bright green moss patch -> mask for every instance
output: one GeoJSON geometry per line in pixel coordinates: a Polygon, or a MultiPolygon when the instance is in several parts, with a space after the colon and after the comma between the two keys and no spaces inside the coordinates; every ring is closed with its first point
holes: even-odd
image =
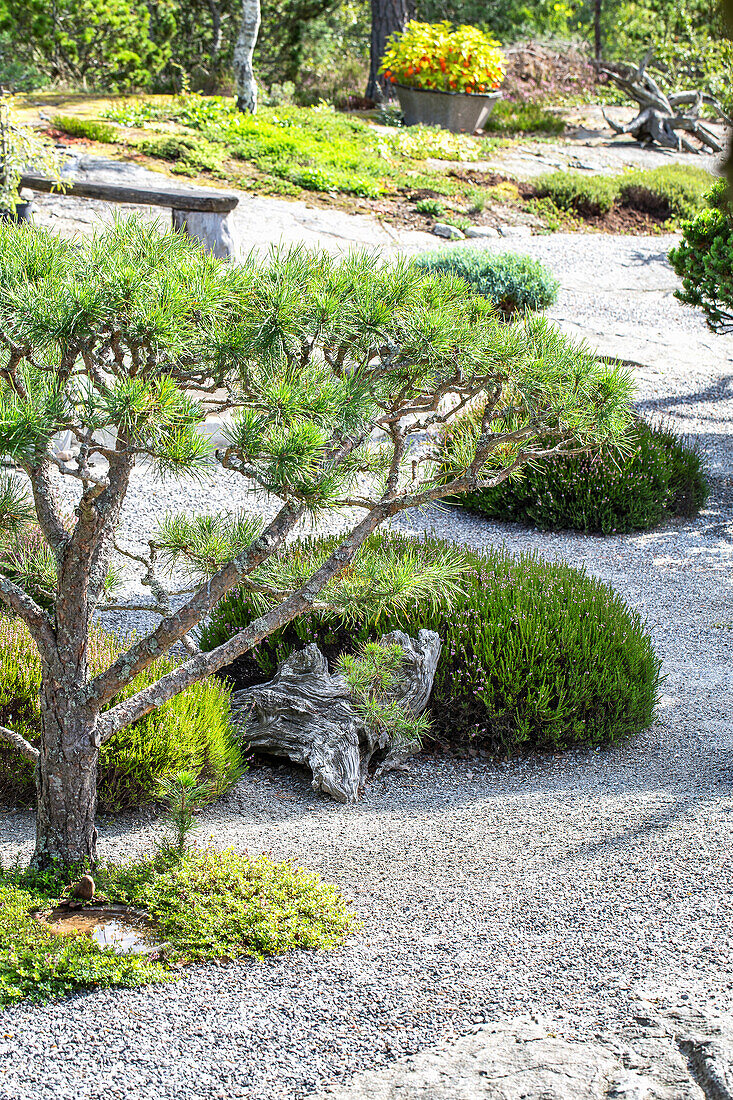
{"type": "Polygon", "coordinates": [[[111,903],[124,904],[146,911],[164,945],[156,957],[117,954],[101,949],[84,934],[59,934],[38,920],[35,914],[51,910],[64,892],[64,884],[56,878],[27,871],[0,871],[0,1005],[6,1006],[27,998],[40,1001],[88,989],[116,986],[129,988],[171,978],[170,965],[217,958],[264,957],[298,948],[329,949],[338,946],[355,924],[350,908],[335,887],[323,883],[317,875],[286,862],[278,863],[263,854],[255,859],[229,850],[192,850],[179,859],[168,853],[127,865],[103,867],[94,874],[98,891],[111,903]]]}
{"type": "Polygon", "coordinates": [[[64,115],[57,115],[52,118],[51,123],[53,127],[73,137],[82,138],[101,143],[114,143],[120,140],[120,132],[114,127],[105,122],[93,119],[87,119],[64,115]]]}
{"type": "Polygon", "coordinates": [[[124,127],[176,122],[181,130],[149,135],[138,142],[142,152],[176,163],[176,171],[218,170],[224,158],[245,162],[260,172],[272,190],[290,188],[375,198],[412,183],[415,167],[429,159],[469,162],[480,159],[492,144],[490,140],[454,134],[432,127],[395,128],[386,132],[364,119],[340,113],[325,105],[304,108],[291,105],[260,108],[255,116],[238,112],[232,99],[191,95],[177,97],[165,104],[126,103],[107,112],[124,127]]]}
{"type": "Polygon", "coordinates": [[[513,102],[501,99],[494,108],[484,126],[485,131],[494,134],[538,133],[554,135],[562,134],[565,128],[564,120],[555,112],[548,109],[540,103],[529,100],[513,102]]]}

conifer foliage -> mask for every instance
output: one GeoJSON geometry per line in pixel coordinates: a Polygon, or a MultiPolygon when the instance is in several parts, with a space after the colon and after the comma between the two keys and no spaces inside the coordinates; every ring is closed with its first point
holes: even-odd
{"type": "MultiPolygon", "coordinates": [[[[488,301],[469,296],[461,279],[424,273],[407,261],[383,266],[374,255],[359,252],[340,260],[298,248],[232,267],[210,257],[185,235],[164,235],[136,220],[121,221],[85,241],[64,241],[34,227],[0,226],[0,451],[30,485],[27,500],[6,492],[0,518],[15,530],[30,507],[56,565],[42,604],[25,588],[20,573],[0,577],[0,598],[9,612],[24,620],[42,659],[41,740],[37,749],[8,725],[0,734],[36,765],[37,823],[35,865],[95,863],[96,768],[100,749],[112,736],[310,609],[388,608],[391,596],[377,562],[359,549],[383,521],[403,510],[499,483],[534,455],[593,447],[623,437],[628,422],[629,378],[536,319],[509,325],[498,322],[488,301]],[[99,672],[89,671],[91,617],[111,599],[109,577],[125,535],[119,520],[134,467],[142,463],[150,474],[205,476],[216,462],[237,473],[269,503],[261,517],[221,517],[207,528],[188,516],[169,523],[162,550],[141,556],[140,567],[159,613],[159,624],[99,672]],[[199,652],[189,633],[235,585],[257,594],[262,613],[249,625],[207,653],[199,652]],[[305,517],[318,519],[345,508],[354,519],[326,559],[314,565],[276,553],[305,517]],[[461,460],[447,484],[439,472],[439,433],[452,418],[469,407],[478,409],[475,436],[463,439],[461,460]],[[189,542],[201,555],[183,603],[172,605],[163,570],[189,542]],[[186,659],[136,692],[124,688],[181,640],[190,651],[186,659]],[[212,454],[203,424],[209,409],[230,417],[228,444],[212,454]],[[77,490],[71,519],[56,499],[59,478],[77,490]],[[73,458],[60,456],[54,442],[60,432],[71,434],[73,458]]],[[[460,583],[461,557],[445,555],[426,572],[418,558],[402,570],[398,600],[433,586],[447,592],[460,583]]]]}

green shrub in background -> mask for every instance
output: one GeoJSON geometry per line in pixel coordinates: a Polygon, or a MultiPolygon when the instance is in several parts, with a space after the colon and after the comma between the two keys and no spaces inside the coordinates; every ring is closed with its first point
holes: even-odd
{"type": "Polygon", "coordinates": [[[733,219],[728,197],[726,180],[719,180],[707,195],[708,208],[683,225],[683,239],[680,245],[669,252],[669,259],[675,271],[682,281],[683,289],[674,293],[680,301],[703,309],[709,328],[719,333],[733,332],[733,219]]]}
{"type": "Polygon", "coordinates": [[[504,313],[509,314],[522,310],[543,310],[554,304],[557,299],[559,284],[550,271],[538,261],[528,256],[511,253],[494,253],[489,250],[463,246],[454,246],[420,254],[415,260],[418,267],[431,272],[457,275],[463,278],[476,294],[489,300],[504,313]]]}
{"type": "Polygon", "coordinates": [[[624,206],[650,215],[662,221],[689,218],[702,207],[711,179],[710,174],[703,169],[679,165],[671,165],[649,170],[632,170],[616,176],[595,176],[580,172],[561,171],[540,175],[534,182],[538,198],[548,198],[561,210],[585,218],[600,217],[610,212],[614,205],[624,206]]]}
{"type": "Polygon", "coordinates": [[[613,177],[603,176],[592,176],[577,172],[559,171],[538,176],[534,183],[538,197],[551,199],[559,209],[576,214],[582,217],[597,217],[610,212],[618,192],[613,177]]]}
{"type": "MultiPolygon", "coordinates": [[[[394,628],[414,636],[421,627],[438,631],[443,644],[429,709],[433,736],[460,753],[480,748],[502,755],[528,748],[551,749],[618,741],[648,726],[653,716],[660,667],[642,620],[605,584],[563,564],[548,564],[534,554],[517,557],[494,550],[483,553],[467,552],[462,594],[449,607],[417,603],[408,611],[357,624],[316,613],[294,621],[230,667],[227,673],[241,687],[271,678],[280,662],[293,650],[315,640],[334,665],[340,652],[351,652],[394,628]]],[[[257,617],[251,595],[236,592],[220,602],[202,636],[202,646],[210,650],[257,617]]],[[[429,537],[419,542],[401,535],[383,533],[373,536],[368,546],[375,551],[416,552],[430,557],[447,550],[447,544],[429,537]]],[[[333,539],[303,540],[325,557],[336,544],[333,539]]]]}
{"type": "Polygon", "coordinates": [[[706,192],[710,189],[711,177],[706,170],[684,165],[670,165],[652,169],[631,171],[619,177],[614,177],[618,182],[618,202],[637,210],[650,213],[659,218],[678,220],[694,216],[704,205],[706,192]]]}
{"type": "Polygon", "coordinates": [[[565,121],[556,113],[549,110],[541,104],[530,100],[513,102],[501,99],[495,106],[484,125],[484,131],[499,134],[524,133],[542,133],[556,135],[563,133],[565,128],[565,121]]]}
{"type": "Polygon", "coordinates": [[[103,121],[91,119],[83,119],[72,116],[56,115],[51,120],[51,126],[73,137],[82,138],[103,143],[113,143],[119,140],[120,134],[114,127],[103,121]]]}
{"type": "Polygon", "coordinates": [[[108,93],[127,88],[149,87],[171,54],[170,42],[161,40],[156,43],[151,35],[151,13],[147,5],[128,0],[54,0],[53,5],[44,0],[3,0],[0,10],[0,32],[6,41],[12,42],[13,59],[40,71],[47,81],[87,90],[92,86],[108,93]]]}
{"type": "MultiPolygon", "coordinates": [[[[664,428],[650,426],[639,419],[628,450],[611,450],[600,455],[555,456],[525,469],[522,474],[494,488],[467,495],[461,499],[461,505],[495,519],[525,522],[542,529],[573,529],[589,533],[620,533],[653,528],[672,515],[693,516],[705,502],[709,490],[702,459],[697,449],[664,428]]],[[[461,427],[459,423],[446,437],[449,469],[451,448],[460,444],[461,427]]]]}
{"type": "Polygon", "coordinates": [[[215,173],[221,170],[225,151],[221,146],[197,135],[191,134],[170,134],[144,138],[139,143],[139,149],[144,154],[173,162],[173,171],[182,174],[197,174],[204,169],[215,173]]]}
{"type": "MultiPolygon", "coordinates": [[[[158,778],[183,769],[193,771],[199,780],[208,782],[220,794],[239,776],[243,759],[229,715],[229,691],[221,680],[210,678],[193,686],[129,728],[116,734],[100,750],[99,804],[106,810],[120,811],[160,798],[158,778]]],[[[40,660],[26,628],[19,620],[2,617],[0,621],[0,723],[6,722],[33,744],[40,737],[39,695],[41,680],[40,660]]],[[[0,798],[7,802],[28,803],[34,799],[33,766],[0,741],[0,798]]],[[[97,627],[92,636],[90,648],[90,669],[93,675],[108,667],[121,651],[114,637],[97,627]]],[[[128,689],[126,695],[152,683],[174,667],[174,661],[163,657],[138,677],[128,689]]]]}

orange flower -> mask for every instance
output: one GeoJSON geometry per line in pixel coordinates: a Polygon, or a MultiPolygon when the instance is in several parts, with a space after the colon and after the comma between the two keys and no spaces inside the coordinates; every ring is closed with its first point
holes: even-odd
{"type": "Polygon", "coordinates": [[[446,70],[446,64],[445,60],[441,58],[439,63],[441,69],[444,74],[446,70]]]}

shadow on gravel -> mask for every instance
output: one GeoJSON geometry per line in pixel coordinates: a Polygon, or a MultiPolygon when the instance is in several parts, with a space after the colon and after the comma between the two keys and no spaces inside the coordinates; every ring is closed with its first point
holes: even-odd
{"type": "Polygon", "coordinates": [[[648,267],[658,264],[662,264],[667,267],[671,267],[668,258],[668,249],[662,249],[654,252],[648,251],[635,251],[630,253],[627,266],[648,267]]]}
{"type": "MultiPolygon", "coordinates": [[[[634,402],[636,409],[641,412],[647,410],[653,415],[663,409],[673,409],[680,406],[694,406],[706,404],[714,406],[720,402],[733,399],[733,375],[727,375],[717,379],[703,390],[685,394],[675,393],[662,398],[656,396],[634,402]]],[[[707,438],[704,433],[695,432],[695,436],[702,445],[707,438]]],[[[722,434],[716,438],[724,439],[730,444],[731,435],[722,434]]]]}

